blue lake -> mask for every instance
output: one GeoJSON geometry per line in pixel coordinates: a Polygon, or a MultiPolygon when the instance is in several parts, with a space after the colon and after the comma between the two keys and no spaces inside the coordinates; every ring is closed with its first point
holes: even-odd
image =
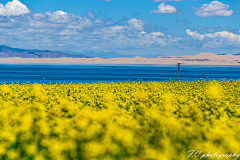
{"type": "MultiPolygon", "coordinates": [[[[173,80],[177,81],[178,77],[178,67],[175,65],[91,65],[67,65],[31,64],[0,64],[0,82],[12,83],[24,83],[28,82],[32,83],[36,82],[37,83],[50,83],[48,82],[55,83],[71,83],[89,83],[106,82],[133,81],[164,81],[173,80]]],[[[192,81],[201,79],[222,81],[225,77],[226,80],[240,80],[240,67],[236,66],[186,66],[182,65],[180,68],[180,81],[187,80],[192,81]]]]}

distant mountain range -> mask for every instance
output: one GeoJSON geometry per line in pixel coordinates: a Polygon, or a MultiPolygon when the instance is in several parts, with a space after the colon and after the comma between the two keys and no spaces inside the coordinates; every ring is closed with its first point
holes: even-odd
{"type": "Polygon", "coordinates": [[[81,58],[92,58],[91,56],[87,56],[79,54],[73,54],[65,53],[57,51],[41,50],[32,50],[26,49],[12,48],[7,46],[1,45],[0,46],[0,58],[16,57],[27,58],[59,58],[64,57],[81,58]]]}
{"type": "Polygon", "coordinates": [[[87,55],[91,57],[107,58],[116,58],[127,57],[131,58],[129,57],[133,57],[135,56],[129,55],[124,55],[117,53],[119,52],[111,51],[107,52],[101,51],[85,50],[81,52],[75,52],[68,50],[63,50],[62,52],[68,53],[71,54],[80,54],[87,55]]]}
{"type": "MultiPolygon", "coordinates": [[[[111,51],[107,52],[101,51],[85,50],[81,52],[74,52],[69,50],[57,51],[43,50],[39,50],[33,49],[35,50],[26,49],[22,49],[9,47],[4,45],[0,45],[0,58],[18,57],[25,58],[59,58],[63,57],[80,58],[92,58],[96,57],[103,58],[132,58],[138,55],[123,54],[117,53],[119,52],[111,51]]],[[[159,56],[161,56],[161,54],[146,54],[146,55],[142,57],[152,58],[156,58],[159,56]]]]}
{"type": "MultiPolygon", "coordinates": [[[[80,54],[87,55],[91,57],[108,58],[132,58],[138,56],[140,55],[123,54],[120,54],[120,53],[113,51],[109,51],[107,52],[101,51],[85,50],[81,52],[75,52],[68,50],[64,50],[61,52],[63,52],[71,54],[80,54]]],[[[162,56],[162,54],[147,54],[143,56],[140,57],[154,58],[157,58],[158,56],[162,56]]]]}

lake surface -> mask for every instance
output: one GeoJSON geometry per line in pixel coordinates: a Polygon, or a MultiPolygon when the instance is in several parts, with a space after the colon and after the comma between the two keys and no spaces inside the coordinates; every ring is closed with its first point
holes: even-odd
{"type": "MultiPolygon", "coordinates": [[[[47,65],[39,64],[0,64],[0,82],[12,83],[28,83],[26,82],[35,83],[33,82],[40,83],[59,83],[71,83],[89,83],[106,82],[133,81],[164,81],[173,80],[177,81],[178,77],[178,69],[177,65],[91,65],[53,65],[45,64],[47,65]]],[[[192,81],[201,79],[210,80],[215,80],[220,81],[224,79],[229,80],[240,80],[240,67],[236,66],[186,66],[182,65],[180,68],[180,81],[187,80],[192,81]]]]}

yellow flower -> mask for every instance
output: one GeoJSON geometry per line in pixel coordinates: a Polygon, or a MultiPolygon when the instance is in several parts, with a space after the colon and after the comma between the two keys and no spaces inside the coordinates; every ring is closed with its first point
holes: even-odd
{"type": "Polygon", "coordinates": [[[4,84],[0,85],[0,159],[28,159],[33,156],[36,160],[55,159],[59,160],[72,159],[116,159],[116,158],[133,160],[138,159],[177,159],[186,159],[188,149],[194,149],[201,150],[205,153],[211,152],[226,153],[234,153],[234,150],[240,149],[239,145],[240,139],[238,126],[240,113],[240,84],[228,84],[221,82],[206,82],[202,81],[192,82],[187,81],[182,83],[168,82],[143,82],[76,84],[4,84]]]}
{"type": "Polygon", "coordinates": [[[30,155],[35,155],[37,152],[37,145],[33,143],[32,143],[26,147],[26,153],[30,155]]]}
{"type": "Polygon", "coordinates": [[[91,142],[87,144],[86,143],[85,153],[85,157],[90,158],[97,158],[99,156],[104,154],[106,150],[103,144],[96,142],[91,142]]]}
{"type": "Polygon", "coordinates": [[[15,150],[11,149],[13,150],[8,150],[7,153],[8,158],[11,159],[16,159],[17,158],[19,154],[18,154],[17,150],[15,150]]]}
{"type": "Polygon", "coordinates": [[[136,92],[135,95],[137,99],[137,100],[141,101],[145,101],[149,100],[149,96],[146,92],[142,91],[138,92],[136,92]]]}

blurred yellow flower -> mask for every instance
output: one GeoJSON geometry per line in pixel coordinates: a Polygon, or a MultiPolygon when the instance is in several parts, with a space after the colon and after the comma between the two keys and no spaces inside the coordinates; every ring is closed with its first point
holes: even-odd
{"type": "Polygon", "coordinates": [[[129,82],[123,83],[65,84],[4,84],[0,85],[0,159],[8,160],[17,159],[55,160],[100,159],[112,160],[119,159],[127,159],[131,160],[140,159],[174,159],[187,159],[188,150],[196,149],[208,153],[209,151],[221,153],[232,153],[240,149],[239,145],[240,141],[240,130],[238,126],[240,121],[240,84],[236,83],[226,84],[222,82],[202,82],[204,81],[190,82],[185,81],[181,83],[169,82],[129,82]]]}

